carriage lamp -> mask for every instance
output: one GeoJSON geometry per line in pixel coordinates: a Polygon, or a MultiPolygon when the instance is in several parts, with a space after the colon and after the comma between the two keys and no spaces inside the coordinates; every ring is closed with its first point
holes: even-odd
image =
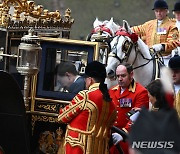
{"type": "Polygon", "coordinates": [[[17,63],[16,67],[18,71],[20,74],[25,76],[24,83],[24,100],[25,106],[28,111],[29,108],[29,98],[30,82],[30,78],[35,75],[39,72],[40,60],[42,47],[41,49],[40,45],[40,40],[38,36],[34,35],[34,31],[35,30],[31,29],[28,31],[28,35],[26,35],[21,38],[21,42],[18,48],[18,52],[17,63]]]}

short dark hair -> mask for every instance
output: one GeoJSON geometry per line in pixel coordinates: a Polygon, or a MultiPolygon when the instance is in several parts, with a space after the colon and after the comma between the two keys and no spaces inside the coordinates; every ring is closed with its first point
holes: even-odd
{"type": "Polygon", "coordinates": [[[124,62],[122,63],[120,63],[119,66],[122,65],[126,67],[128,73],[130,74],[133,70],[133,68],[131,64],[124,62]]]}
{"type": "Polygon", "coordinates": [[[71,73],[74,75],[77,75],[78,73],[75,66],[72,62],[61,62],[61,63],[56,65],[55,71],[55,75],[56,74],[60,76],[64,76],[66,72],[71,73]]]}
{"type": "Polygon", "coordinates": [[[155,107],[159,108],[160,109],[168,109],[169,107],[168,103],[165,96],[166,92],[165,93],[164,87],[161,80],[159,79],[155,79],[157,80],[154,80],[150,83],[149,83],[147,87],[146,87],[148,91],[152,96],[156,98],[157,101],[155,103],[155,107]]]}

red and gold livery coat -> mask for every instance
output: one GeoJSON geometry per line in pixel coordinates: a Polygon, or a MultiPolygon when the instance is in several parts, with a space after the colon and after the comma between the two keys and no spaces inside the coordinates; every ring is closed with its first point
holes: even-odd
{"type": "MultiPolygon", "coordinates": [[[[149,108],[149,99],[147,90],[142,85],[138,83],[133,80],[128,88],[121,94],[121,87],[118,85],[110,89],[110,95],[113,100],[114,104],[116,105],[117,111],[117,118],[114,124],[117,127],[123,130],[128,133],[132,124],[132,123],[129,119],[126,114],[133,108],[140,108],[144,107],[149,108]],[[128,101],[130,102],[128,106],[126,106],[122,107],[122,103],[120,102],[123,100],[128,101]]],[[[128,146],[127,142],[120,142],[120,146],[121,146],[125,154],[129,153],[128,152],[128,146]]],[[[110,153],[113,154],[117,153],[117,149],[114,148],[116,147],[112,147],[110,153]]]]}
{"type": "Polygon", "coordinates": [[[163,57],[164,56],[171,54],[171,51],[176,48],[179,44],[178,40],[179,38],[179,33],[174,20],[169,18],[170,17],[166,17],[162,22],[160,26],[157,26],[157,19],[152,20],[148,21],[141,25],[132,27],[131,29],[140,36],[143,41],[150,47],[155,44],[165,44],[165,52],[162,53],[163,57]]]}
{"type": "Polygon", "coordinates": [[[109,153],[108,144],[110,136],[110,130],[116,118],[117,114],[115,107],[115,105],[111,102],[105,102],[103,98],[103,96],[100,90],[99,89],[99,83],[94,83],[96,84],[91,85],[89,89],[90,90],[84,90],[79,92],[73,99],[71,103],[64,108],[59,110],[61,111],[60,112],[58,118],[59,121],[64,123],[68,123],[66,131],[65,139],[66,153],[75,154],[83,154],[81,153],[90,154],[105,154],[109,153]]]}
{"type": "Polygon", "coordinates": [[[174,105],[180,119],[180,89],[177,94],[176,93],[175,98],[174,105]]]}

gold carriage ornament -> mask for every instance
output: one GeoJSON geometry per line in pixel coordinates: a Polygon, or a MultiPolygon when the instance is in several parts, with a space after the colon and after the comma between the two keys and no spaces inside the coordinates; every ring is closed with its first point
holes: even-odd
{"type": "Polygon", "coordinates": [[[57,9],[55,12],[50,12],[46,9],[45,8],[44,10],[42,5],[38,5],[36,6],[34,1],[20,0],[2,0],[2,2],[0,5],[0,27],[12,30],[14,29],[15,30],[20,29],[25,30],[31,28],[42,32],[42,34],[46,34],[48,30],[53,33],[54,32],[58,33],[60,31],[65,30],[69,30],[74,22],[74,20],[71,16],[71,10],[66,8],[64,16],[63,14],[63,17],[57,9]]]}

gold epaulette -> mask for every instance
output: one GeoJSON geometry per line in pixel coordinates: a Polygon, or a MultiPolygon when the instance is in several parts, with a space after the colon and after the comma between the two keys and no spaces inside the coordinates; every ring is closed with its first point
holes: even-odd
{"type": "Polygon", "coordinates": [[[112,90],[118,90],[119,86],[120,85],[117,85],[113,87],[112,90]]]}

